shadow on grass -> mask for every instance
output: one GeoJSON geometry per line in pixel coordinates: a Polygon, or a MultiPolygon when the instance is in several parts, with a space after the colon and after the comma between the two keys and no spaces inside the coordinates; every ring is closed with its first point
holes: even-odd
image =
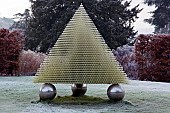
{"type": "Polygon", "coordinates": [[[93,106],[97,105],[112,104],[122,104],[134,106],[131,102],[125,101],[112,101],[108,99],[104,99],[99,97],[90,96],[84,95],[85,96],[76,97],[70,96],[66,96],[60,97],[62,96],[57,96],[55,99],[51,100],[40,100],[36,102],[31,102],[34,103],[38,103],[40,102],[46,104],[61,105],[67,105],[65,104],[72,105],[95,105],[93,106]]]}

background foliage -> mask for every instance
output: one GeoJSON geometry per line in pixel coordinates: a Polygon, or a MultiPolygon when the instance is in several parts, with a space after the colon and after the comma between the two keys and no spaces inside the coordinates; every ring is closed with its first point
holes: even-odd
{"type": "Polygon", "coordinates": [[[155,31],[153,31],[157,34],[161,33],[170,34],[170,1],[168,0],[144,0],[144,3],[148,5],[148,6],[155,5],[155,9],[156,8],[153,12],[150,13],[153,13],[152,17],[148,19],[146,19],[144,20],[152,25],[155,25],[155,31]]]}
{"type": "Polygon", "coordinates": [[[19,59],[20,63],[19,61],[19,74],[23,76],[31,76],[36,75],[34,74],[38,71],[37,70],[40,66],[40,65],[43,61],[43,60],[48,56],[42,53],[37,53],[30,50],[27,51],[23,50],[22,51],[20,54],[19,59]]]}
{"type": "Polygon", "coordinates": [[[23,34],[25,34],[28,26],[28,22],[30,18],[30,10],[29,9],[25,9],[24,13],[18,13],[13,16],[16,16],[12,19],[16,19],[19,21],[14,21],[14,24],[13,22],[12,26],[9,27],[10,30],[17,30],[15,29],[22,31],[23,34]]]}
{"type": "Polygon", "coordinates": [[[119,47],[115,50],[113,50],[113,54],[115,55],[117,60],[121,65],[123,68],[123,69],[127,75],[130,79],[139,79],[138,74],[138,65],[136,61],[135,48],[135,46],[124,45],[124,46],[119,47]]]}
{"type": "Polygon", "coordinates": [[[138,63],[138,73],[139,79],[143,80],[158,81],[170,82],[170,35],[139,35],[137,39],[135,47],[136,49],[135,51],[137,63],[138,63]]]}
{"type": "Polygon", "coordinates": [[[12,74],[19,75],[17,74],[19,67],[19,55],[22,49],[23,49],[23,45],[24,39],[22,35],[21,35],[19,31],[14,31],[10,32],[9,30],[5,29],[0,29],[0,74],[3,75],[14,75],[12,74]]]}

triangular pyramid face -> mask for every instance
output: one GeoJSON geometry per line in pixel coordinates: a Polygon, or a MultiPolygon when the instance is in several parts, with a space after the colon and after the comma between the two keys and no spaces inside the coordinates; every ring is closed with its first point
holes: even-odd
{"type": "Polygon", "coordinates": [[[54,46],[51,50],[48,56],[41,65],[40,68],[37,73],[38,77],[35,78],[34,82],[39,83],[75,83],[98,84],[105,84],[110,83],[114,84],[121,83],[127,83],[127,79],[125,74],[120,66],[113,56],[111,51],[105,43],[102,37],[95,26],[91,19],[90,19],[83,6],[81,4],[80,6],[70,21],[62,34],[54,46]]]}

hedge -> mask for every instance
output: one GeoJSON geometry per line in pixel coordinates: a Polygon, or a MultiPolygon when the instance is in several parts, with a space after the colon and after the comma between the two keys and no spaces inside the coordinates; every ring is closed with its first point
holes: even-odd
{"type": "Polygon", "coordinates": [[[170,82],[170,35],[139,35],[136,40],[135,48],[136,60],[137,64],[138,62],[138,75],[140,80],[158,81],[161,82],[170,82]]]}
{"type": "Polygon", "coordinates": [[[4,76],[9,75],[13,76],[11,75],[17,75],[17,74],[19,67],[19,59],[18,61],[19,55],[23,47],[24,38],[23,37],[20,33],[19,31],[14,31],[10,32],[9,30],[5,29],[0,29],[0,73],[1,77],[2,75],[4,76]]]}

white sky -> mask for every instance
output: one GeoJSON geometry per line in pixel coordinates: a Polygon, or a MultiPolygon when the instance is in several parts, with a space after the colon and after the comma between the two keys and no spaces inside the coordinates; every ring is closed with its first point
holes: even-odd
{"type": "MultiPolygon", "coordinates": [[[[135,27],[133,28],[136,30],[138,30],[138,34],[149,34],[153,33],[154,29],[154,26],[152,26],[149,24],[144,22],[143,20],[151,17],[153,15],[148,12],[155,10],[153,9],[155,9],[154,6],[150,7],[152,6],[148,6],[144,4],[143,5],[144,0],[132,0],[131,6],[133,7],[139,4],[140,4],[139,7],[139,8],[143,8],[143,11],[142,9],[141,13],[138,14],[138,18],[139,17],[134,24],[135,27]]],[[[131,0],[127,0],[129,1],[131,0]]]]}
{"type": "Polygon", "coordinates": [[[25,10],[26,9],[30,8],[31,4],[30,4],[29,0],[0,0],[0,17],[3,17],[12,18],[14,14],[19,13],[23,13],[25,10]]]}
{"type": "MultiPolygon", "coordinates": [[[[14,14],[19,13],[23,13],[25,9],[29,9],[31,5],[29,1],[30,0],[0,0],[0,17],[3,17],[12,18],[14,14]]],[[[139,15],[138,13],[139,19],[137,19],[134,25],[135,26],[135,30],[138,30],[138,34],[151,34],[153,32],[154,28],[155,27],[143,22],[143,19],[151,17],[151,14],[147,13],[149,12],[155,9],[153,8],[155,7],[148,7],[146,4],[145,6],[142,2],[145,0],[132,0],[131,6],[133,6],[131,7],[138,5],[136,4],[140,4],[139,8],[144,8],[142,12],[139,15]]]]}

